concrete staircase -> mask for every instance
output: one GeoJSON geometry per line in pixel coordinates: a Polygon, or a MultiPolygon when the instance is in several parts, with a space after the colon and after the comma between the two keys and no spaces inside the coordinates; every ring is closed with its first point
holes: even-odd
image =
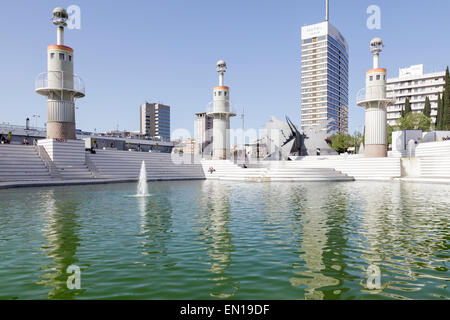
{"type": "Polygon", "coordinates": [[[76,140],[68,140],[60,142],[56,141],[53,139],[45,139],[38,142],[39,146],[45,147],[45,154],[40,154],[42,159],[51,161],[52,167],[56,168],[56,174],[53,174],[61,178],[66,180],[73,179],[82,180],[94,178],[86,163],[84,141],[76,140]]]}
{"type": "Polygon", "coordinates": [[[191,163],[190,159],[185,158],[181,159],[176,155],[168,153],[146,152],[106,150],[96,150],[96,154],[88,154],[89,162],[95,176],[99,178],[138,179],[142,161],[146,162],[147,178],[151,180],[192,180],[205,179],[204,171],[200,163],[191,163]]]}
{"type": "Polygon", "coordinates": [[[69,161],[65,162],[60,161],[56,162],[55,163],[55,164],[59,173],[60,177],[64,179],[90,179],[94,178],[93,174],[92,173],[89,169],[86,164],[74,164],[69,161]]]}
{"type": "Polygon", "coordinates": [[[221,180],[264,180],[266,177],[268,169],[264,168],[243,168],[239,166],[228,160],[202,160],[201,162],[206,179],[221,180]],[[208,171],[212,166],[215,170],[212,174],[208,171]]]}
{"type": "Polygon", "coordinates": [[[331,168],[341,172],[358,180],[383,180],[401,177],[401,162],[400,158],[375,158],[353,157],[347,158],[339,156],[332,156],[328,157],[306,157],[302,159],[287,162],[287,166],[298,169],[303,168],[331,168]]]}
{"type": "Polygon", "coordinates": [[[450,178],[450,157],[424,157],[419,159],[420,177],[425,178],[450,178]]]}
{"type": "Polygon", "coordinates": [[[203,160],[202,163],[205,173],[206,179],[229,180],[260,181],[351,181],[353,178],[334,169],[328,168],[303,167],[295,165],[294,161],[264,161],[256,165],[249,165],[249,168],[243,168],[229,161],[211,160],[203,160]],[[212,166],[216,171],[212,174],[208,171],[212,166]]]}
{"type": "Polygon", "coordinates": [[[52,178],[49,171],[39,156],[34,146],[6,144],[0,144],[0,181],[18,181],[48,180],[52,178]]]}
{"type": "Polygon", "coordinates": [[[302,163],[298,163],[294,161],[284,161],[271,164],[268,170],[268,177],[270,177],[272,181],[350,181],[355,180],[348,175],[341,172],[333,168],[321,167],[317,167],[313,165],[304,167],[302,163]]]}
{"type": "Polygon", "coordinates": [[[426,157],[450,157],[450,141],[440,141],[438,142],[434,142],[422,143],[418,145],[416,149],[415,156],[419,158],[426,157]]]}
{"type": "MultiPolygon", "coordinates": [[[[147,175],[150,180],[185,180],[206,179],[261,181],[322,181],[363,180],[391,179],[401,176],[400,158],[374,158],[329,156],[325,157],[306,157],[291,161],[261,161],[250,165],[245,169],[229,161],[199,160],[192,162],[190,158],[167,153],[118,151],[114,150],[96,150],[97,154],[83,153],[76,152],[76,157],[69,152],[70,147],[60,155],[57,161],[45,164],[45,159],[41,159],[33,146],[17,145],[0,145],[0,181],[75,179],[83,180],[96,178],[105,179],[125,179],[133,180],[137,179],[142,161],[146,161],[147,175]],[[212,175],[208,171],[210,166],[216,170],[212,175]]],[[[422,177],[450,177],[450,157],[427,157],[420,159],[420,169],[422,177]]]]}

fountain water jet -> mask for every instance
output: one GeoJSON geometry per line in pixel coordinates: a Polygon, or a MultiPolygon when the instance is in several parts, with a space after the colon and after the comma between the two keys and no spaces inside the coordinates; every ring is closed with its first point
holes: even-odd
{"type": "Polygon", "coordinates": [[[137,188],[137,196],[146,196],[150,195],[148,194],[147,175],[146,170],[145,161],[142,161],[142,163],[140,171],[139,180],[137,188]]]}

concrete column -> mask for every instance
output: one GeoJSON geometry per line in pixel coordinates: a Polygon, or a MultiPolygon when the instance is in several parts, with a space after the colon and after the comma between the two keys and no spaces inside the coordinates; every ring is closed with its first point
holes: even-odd
{"type": "Polygon", "coordinates": [[[219,160],[223,160],[229,158],[230,146],[229,136],[230,120],[230,112],[229,91],[229,87],[223,86],[218,86],[214,88],[213,105],[213,112],[212,116],[214,117],[213,122],[213,159],[219,160]]]}

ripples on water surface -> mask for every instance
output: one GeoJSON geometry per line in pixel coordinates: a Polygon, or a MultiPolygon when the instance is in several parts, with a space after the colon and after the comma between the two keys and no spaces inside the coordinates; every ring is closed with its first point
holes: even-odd
{"type": "Polygon", "coordinates": [[[450,185],[376,182],[320,183],[235,183],[219,181],[156,182],[149,184],[150,198],[127,197],[135,192],[136,184],[125,184],[1,190],[0,197],[0,299],[227,299],[449,299],[450,219],[450,185]],[[70,264],[81,267],[81,290],[68,290],[66,269],[70,264]],[[366,287],[368,266],[378,266],[381,271],[381,289],[370,290],[366,287]]]}

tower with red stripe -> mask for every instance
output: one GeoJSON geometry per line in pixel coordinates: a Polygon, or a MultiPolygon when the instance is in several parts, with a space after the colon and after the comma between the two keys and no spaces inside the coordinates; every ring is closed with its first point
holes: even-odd
{"type": "Polygon", "coordinates": [[[212,158],[218,160],[230,159],[230,117],[236,116],[236,114],[230,111],[230,88],[224,85],[224,73],[226,72],[227,68],[225,61],[221,60],[217,62],[217,71],[219,74],[219,86],[214,87],[213,92],[213,109],[207,113],[213,118],[213,151],[212,158]]]}
{"type": "Polygon", "coordinates": [[[367,157],[387,157],[387,147],[388,143],[387,130],[387,120],[386,107],[393,102],[386,97],[386,90],[387,70],[379,67],[379,55],[384,46],[381,38],[374,38],[370,44],[370,50],[373,55],[373,68],[366,72],[366,87],[360,90],[358,94],[357,101],[358,105],[365,108],[365,124],[364,155],[367,157]]]}
{"type": "Polygon", "coordinates": [[[63,140],[76,139],[75,112],[75,99],[85,97],[84,84],[80,77],[74,74],[74,52],[72,48],[64,45],[64,28],[67,24],[68,15],[66,10],[58,7],[53,10],[53,22],[57,27],[57,44],[47,46],[47,72],[40,73],[36,79],[35,88],[36,92],[47,97],[47,139],[56,139],[63,140]]]}

